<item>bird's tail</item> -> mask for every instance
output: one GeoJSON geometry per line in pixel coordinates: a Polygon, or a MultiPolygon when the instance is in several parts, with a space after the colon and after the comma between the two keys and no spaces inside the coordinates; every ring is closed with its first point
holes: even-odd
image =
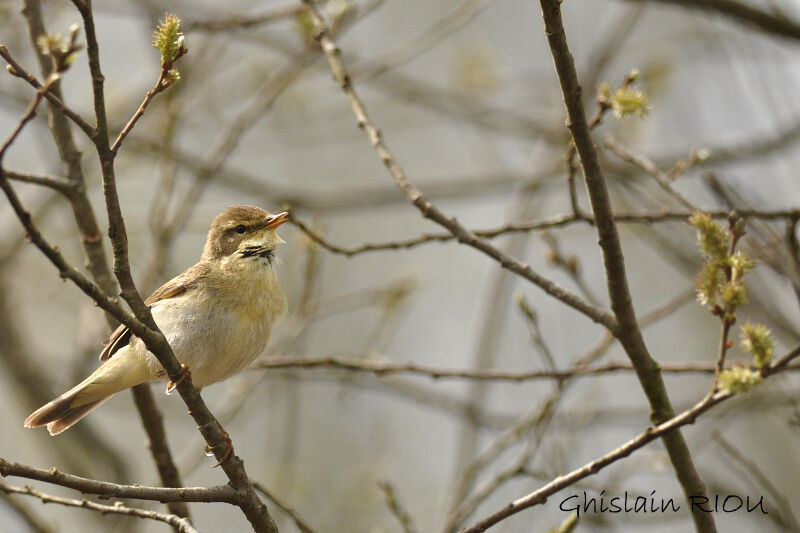
{"type": "Polygon", "coordinates": [[[24,427],[31,428],[46,426],[51,435],[57,435],[72,426],[111,396],[120,391],[152,379],[152,375],[146,371],[146,366],[132,351],[121,350],[97,369],[82,382],[57,398],[38,409],[25,420],[24,427]]]}

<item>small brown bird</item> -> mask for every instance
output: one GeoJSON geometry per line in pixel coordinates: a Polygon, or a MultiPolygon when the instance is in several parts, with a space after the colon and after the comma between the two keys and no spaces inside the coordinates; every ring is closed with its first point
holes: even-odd
{"type": "MultiPolygon", "coordinates": [[[[249,365],[266,347],[273,325],[286,314],[286,300],[272,267],[277,244],[284,242],[275,230],[288,219],[287,211],[274,215],[254,206],[231,206],[216,217],[212,223],[200,261],[156,290],[145,302],[151,307],[154,320],[165,336],[178,360],[190,370],[194,386],[201,388],[227,378],[249,365]]],[[[106,342],[100,356],[103,364],[81,383],[31,414],[23,423],[28,428],[46,426],[52,436],[66,430],[115,393],[145,382],[166,378],[166,373],[156,358],[126,326],[120,326],[106,342]]]]}

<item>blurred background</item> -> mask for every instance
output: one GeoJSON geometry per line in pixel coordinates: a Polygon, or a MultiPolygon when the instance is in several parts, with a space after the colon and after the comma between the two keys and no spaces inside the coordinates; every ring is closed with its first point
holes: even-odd
{"type": "MultiPolygon", "coordinates": [[[[648,405],[633,372],[623,371],[565,380],[489,381],[343,370],[332,365],[264,369],[261,362],[302,358],[337,358],[374,363],[413,363],[451,369],[541,370],[628,360],[602,328],[473,249],[448,241],[344,255],[314,243],[295,225],[285,225],[278,269],[291,310],[255,368],[202,392],[230,434],[250,476],[289,504],[319,532],[403,532],[385,499],[387,483],[419,532],[448,532],[464,527],[551,480],[615,448],[648,426],[648,405]]],[[[296,219],[339,248],[402,241],[441,231],[408,203],[363,135],[311,36],[297,2],[125,1],[94,4],[111,130],[119,132],[159,76],[159,56],[150,43],[153,29],[166,10],[181,17],[189,52],[177,65],[183,79],[155,98],[116,159],[118,186],[129,235],[132,271],[145,294],[198,260],[209,222],[229,204],[254,204],[274,212],[290,206],[296,219]]],[[[566,174],[566,116],[537,2],[514,0],[331,0],[321,3],[361,97],[408,177],[440,208],[474,230],[567,217],[573,214],[566,174]]],[[[686,205],[659,185],[654,177],[604,147],[604,137],[655,163],[665,174],[682,161],[671,187],[703,209],[773,212],[800,208],[796,173],[800,135],[800,57],[797,39],[760,30],[735,19],[666,2],[572,0],[564,4],[565,25],[590,117],[595,115],[597,87],[606,82],[614,92],[633,68],[640,71],[634,86],[648,97],[649,114],[618,119],[609,111],[595,133],[616,212],[633,214],[688,213],[686,205]]],[[[0,211],[0,458],[122,483],[159,483],[130,393],[120,393],[62,437],[21,428],[26,415],[91,372],[107,332],[103,314],[73,284],[63,282],[38,250],[24,242],[18,221],[4,199],[0,211]]],[[[716,514],[719,531],[799,531],[797,375],[785,373],[703,415],[683,432],[711,494],[763,497],[768,513],[716,514]]],[[[619,223],[631,288],[650,352],[661,363],[712,363],[716,353],[720,322],[694,300],[692,284],[703,259],[686,218],[619,223]]],[[[569,517],[558,504],[569,495],[651,495],[681,503],[680,513],[586,514],[574,531],[692,531],[690,514],[660,441],[493,528],[499,532],[547,532],[569,517]]],[[[751,299],[738,316],[765,323],[776,335],[776,356],[798,345],[800,277],[794,217],[751,217],[742,247],[760,262],[747,281],[751,299]]],[[[501,235],[493,242],[546,276],[607,307],[604,272],[593,226],[574,220],[550,229],[501,235]]],[[[48,505],[19,495],[0,498],[0,531],[165,532],[167,525],[48,505]],[[42,523],[37,531],[25,517],[32,512],[42,523]]],[[[212,465],[182,401],[154,384],[158,404],[165,412],[169,442],[186,486],[224,484],[227,480],[212,465]]],[[[45,233],[77,267],[86,264],[69,204],[53,190],[19,182],[15,187],[45,233]]],[[[4,158],[7,169],[63,175],[43,111],[4,158]]],[[[1,1],[1,41],[30,72],[39,73],[19,1],[1,1]]],[[[248,531],[250,526],[236,508],[223,504],[191,504],[193,522],[203,532],[248,531]]],[[[67,104],[93,123],[90,82],[84,49],[61,83],[67,104]]],[[[27,83],[0,75],[0,126],[9,133],[33,96],[27,83]]],[[[712,386],[710,374],[678,372],[664,376],[676,411],[690,407],[712,386]]],[[[90,142],[75,129],[89,195],[106,238],[98,161],[90,142]]],[[[42,6],[47,32],[64,33],[81,18],[69,1],[52,1],[42,6]]],[[[782,20],[800,22],[800,4],[763,0],[748,4],[782,20]]],[[[299,530],[288,515],[270,504],[282,533],[299,530]]],[[[591,211],[579,173],[575,198],[582,211],[591,211]]],[[[48,492],[78,497],[70,490],[30,482],[48,492]]],[[[747,360],[736,339],[730,358],[747,360]]]]}

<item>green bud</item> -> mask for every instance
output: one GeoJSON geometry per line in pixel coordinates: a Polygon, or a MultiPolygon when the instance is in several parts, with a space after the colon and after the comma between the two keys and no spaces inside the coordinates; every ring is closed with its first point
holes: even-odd
{"type": "Polygon", "coordinates": [[[696,279],[695,286],[698,302],[702,305],[708,305],[712,307],[717,303],[718,295],[721,289],[726,283],[725,275],[719,260],[709,259],[703,265],[696,279]]]}
{"type": "Polygon", "coordinates": [[[756,366],[760,369],[768,365],[771,359],[774,346],[771,332],[765,325],[759,324],[754,324],[749,321],[741,327],[741,347],[752,356],[756,366]]]}
{"type": "Polygon", "coordinates": [[[611,104],[614,114],[617,119],[621,119],[633,115],[641,117],[649,112],[648,98],[644,92],[640,90],[631,88],[626,86],[621,88],[616,91],[611,99],[611,104]]]}
{"type": "Polygon", "coordinates": [[[314,38],[315,27],[312,19],[307,10],[303,10],[295,17],[295,25],[298,32],[305,42],[312,42],[314,38]]]}
{"type": "Polygon", "coordinates": [[[598,95],[597,97],[599,101],[604,102],[608,102],[611,98],[611,89],[610,85],[606,82],[599,84],[597,91],[598,95]]]}
{"type": "Polygon", "coordinates": [[[180,20],[175,14],[166,13],[163,21],[160,21],[154,33],[153,40],[153,46],[161,52],[161,63],[170,67],[175,60],[186,52],[184,36],[180,29],[180,20]]]}
{"type": "Polygon", "coordinates": [[[730,259],[731,273],[732,279],[738,281],[747,273],[755,267],[755,261],[747,255],[741,252],[736,252],[730,259]]]}
{"type": "Polygon", "coordinates": [[[760,373],[748,368],[741,366],[736,366],[723,371],[720,375],[719,381],[721,388],[731,393],[735,394],[747,392],[760,382],[762,378],[760,373]]]}
{"type": "Polygon", "coordinates": [[[177,83],[181,78],[179,71],[175,69],[170,69],[167,73],[169,86],[171,86],[177,83]]]}
{"type": "Polygon", "coordinates": [[[722,258],[727,257],[730,249],[731,241],[731,236],[728,230],[720,224],[712,219],[707,213],[697,212],[689,218],[689,223],[697,228],[698,232],[697,236],[699,244],[704,254],[710,257],[717,258],[722,258]]]}
{"type": "Polygon", "coordinates": [[[721,296],[722,301],[731,308],[734,309],[746,303],[747,299],[747,291],[744,285],[735,281],[726,282],[722,289],[721,296]]]}

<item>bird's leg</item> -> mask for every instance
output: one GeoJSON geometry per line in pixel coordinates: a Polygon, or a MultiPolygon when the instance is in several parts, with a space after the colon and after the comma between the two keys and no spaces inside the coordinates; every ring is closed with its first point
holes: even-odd
{"type": "MultiPolygon", "coordinates": [[[[233,448],[232,441],[228,433],[217,420],[217,424],[222,432],[224,434],[227,446],[227,450],[221,459],[216,464],[211,466],[210,468],[214,468],[219,466],[229,458],[233,453],[233,448]]],[[[214,453],[209,446],[206,446],[205,451],[206,456],[213,457],[214,453]]]]}
{"type": "Polygon", "coordinates": [[[178,385],[191,375],[191,373],[188,366],[184,364],[181,364],[181,374],[176,382],[170,381],[169,382],[166,389],[165,394],[170,395],[174,392],[178,385]]]}

